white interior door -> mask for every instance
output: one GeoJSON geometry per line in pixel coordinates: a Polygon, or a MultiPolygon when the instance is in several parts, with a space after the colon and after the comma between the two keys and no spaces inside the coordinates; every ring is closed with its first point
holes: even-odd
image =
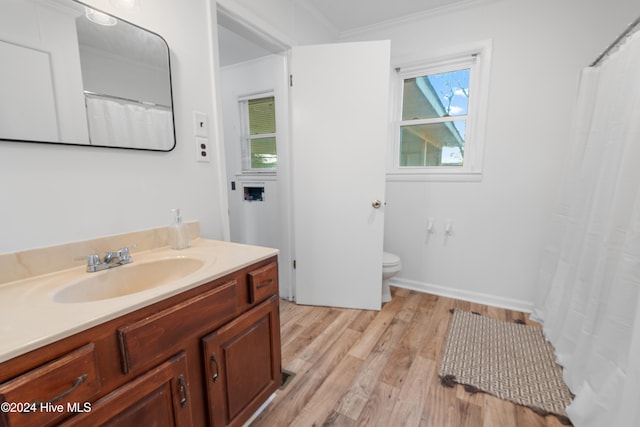
{"type": "Polygon", "coordinates": [[[294,47],[291,56],[292,83],[291,92],[291,142],[294,237],[296,302],[303,304],[380,310],[383,239],[384,207],[373,207],[375,199],[384,203],[386,145],[388,130],[390,43],[385,41],[294,47]]]}

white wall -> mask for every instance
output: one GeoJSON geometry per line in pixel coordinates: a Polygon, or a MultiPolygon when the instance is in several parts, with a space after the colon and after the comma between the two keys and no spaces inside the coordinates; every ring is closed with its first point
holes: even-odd
{"type": "Polygon", "coordinates": [[[242,172],[240,139],[241,135],[241,127],[238,100],[242,97],[271,91],[276,99],[276,110],[277,130],[287,126],[286,117],[281,112],[281,105],[287,100],[287,89],[281,82],[286,79],[286,65],[284,56],[278,55],[268,55],[263,57],[224,67],[220,71],[220,92],[224,122],[225,154],[230,181],[234,175],[242,172]]]}
{"type": "MultiPolygon", "coordinates": [[[[276,117],[278,133],[278,163],[277,182],[270,181],[265,184],[271,194],[277,193],[279,201],[278,223],[272,225],[279,230],[279,272],[280,296],[289,299],[293,298],[295,285],[292,267],[291,205],[290,188],[290,150],[288,136],[288,120],[290,115],[287,94],[286,63],[283,57],[275,55],[269,59],[258,59],[255,64],[248,63],[243,65],[226,67],[220,74],[218,84],[222,91],[226,91],[227,101],[221,100],[221,104],[234,105],[235,101],[229,101],[229,95],[233,99],[233,91],[246,93],[266,87],[276,87],[276,117]],[[257,71],[254,67],[263,68],[257,71]],[[268,81],[276,78],[275,82],[268,81]]],[[[217,4],[242,32],[244,37],[250,36],[249,40],[272,49],[307,44],[332,42],[336,37],[336,31],[314,12],[300,6],[295,0],[266,0],[258,2],[251,0],[217,0],[217,4]]],[[[236,144],[237,132],[226,127],[238,125],[226,123],[229,117],[225,117],[224,131],[225,149],[230,151],[227,155],[229,172],[227,185],[240,168],[239,155],[236,144]]],[[[265,206],[249,206],[245,213],[255,215],[265,206]]],[[[269,232],[269,236],[261,236],[261,239],[275,240],[275,234],[269,232]]],[[[232,215],[237,206],[232,200],[229,206],[232,215]]],[[[238,191],[229,193],[231,198],[235,197],[238,202],[238,191]]],[[[275,213],[269,209],[269,219],[275,213]]],[[[233,118],[233,107],[226,107],[230,109],[233,118]]],[[[238,189],[243,185],[238,181],[238,189]]]]}
{"type": "Polygon", "coordinates": [[[225,233],[225,221],[220,212],[226,209],[226,195],[219,175],[224,173],[224,162],[218,165],[215,125],[211,48],[210,18],[215,21],[215,7],[211,16],[207,0],[194,0],[187,2],[164,0],[143,2],[139,10],[115,11],[108,0],[90,0],[92,6],[114,13],[129,21],[162,35],[167,41],[171,50],[171,58],[177,143],[175,150],[168,153],[7,142],[0,141],[0,253],[11,252],[169,224],[172,219],[170,208],[180,207],[185,220],[200,220],[203,236],[220,239],[225,233]],[[195,109],[210,114],[212,163],[196,163],[192,113],[195,109]]]}
{"type": "MultiPolygon", "coordinates": [[[[260,93],[271,92],[275,98],[276,119],[281,126],[275,126],[277,130],[287,125],[283,112],[287,97],[286,87],[281,82],[285,80],[286,64],[283,56],[270,55],[258,59],[222,68],[220,77],[222,106],[224,117],[224,135],[227,176],[227,187],[229,191],[230,236],[232,241],[254,244],[282,249],[280,237],[278,184],[275,176],[265,178],[255,174],[242,176],[241,151],[241,136],[242,132],[238,100],[243,97],[260,93]],[[263,202],[244,201],[243,186],[252,186],[265,186],[265,198],[263,202]],[[231,190],[231,182],[235,182],[236,190],[231,190]]],[[[278,138],[278,148],[282,145],[278,138]]]]}
{"type": "Polygon", "coordinates": [[[288,101],[286,57],[280,55],[270,55],[256,59],[221,68],[220,79],[220,91],[222,108],[224,115],[224,135],[229,203],[230,237],[232,241],[278,248],[280,250],[279,277],[281,296],[289,298],[292,292],[291,254],[290,217],[289,200],[287,196],[289,178],[288,101]],[[258,174],[242,174],[241,151],[241,128],[238,98],[271,90],[275,98],[278,163],[277,174],[265,177],[258,174]],[[265,187],[265,200],[261,202],[248,202],[244,200],[243,186],[251,183],[259,183],[265,187]],[[235,181],[236,191],[230,190],[232,181],[235,181]]]}
{"type": "Polygon", "coordinates": [[[526,309],[530,308],[545,233],[547,229],[557,182],[563,163],[580,70],[591,62],[640,12],[640,4],[635,0],[621,0],[614,2],[571,0],[559,2],[551,0],[479,2],[470,9],[443,9],[437,13],[344,35],[342,40],[392,39],[392,64],[401,65],[400,58],[484,39],[493,39],[493,59],[484,160],[484,176],[482,182],[388,182],[385,228],[385,249],[402,257],[403,268],[399,282],[407,286],[500,305],[526,309]],[[436,234],[426,237],[427,217],[435,218],[436,234]],[[445,238],[444,225],[447,218],[453,221],[453,236],[445,238]]]}

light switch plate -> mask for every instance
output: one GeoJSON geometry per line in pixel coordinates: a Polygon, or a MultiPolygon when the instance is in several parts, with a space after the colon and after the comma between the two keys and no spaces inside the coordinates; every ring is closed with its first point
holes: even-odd
{"type": "Polygon", "coordinates": [[[208,118],[207,114],[195,111],[193,112],[194,126],[194,132],[195,136],[206,138],[208,137],[208,118]]]}

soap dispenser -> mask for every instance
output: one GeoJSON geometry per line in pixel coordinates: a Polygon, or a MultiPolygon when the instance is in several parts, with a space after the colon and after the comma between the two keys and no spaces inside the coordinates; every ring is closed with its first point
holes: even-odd
{"type": "Polygon", "coordinates": [[[176,208],[171,211],[175,213],[175,218],[174,223],[171,224],[169,228],[169,243],[171,248],[177,250],[188,248],[190,245],[190,238],[189,229],[187,224],[182,222],[182,218],[180,214],[180,209],[176,208]]]}

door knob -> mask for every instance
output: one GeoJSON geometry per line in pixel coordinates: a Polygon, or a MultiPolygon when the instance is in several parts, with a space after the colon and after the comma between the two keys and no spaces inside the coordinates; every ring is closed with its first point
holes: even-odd
{"type": "Polygon", "coordinates": [[[380,200],[375,199],[372,203],[373,208],[378,209],[382,206],[382,202],[380,200]]]}

